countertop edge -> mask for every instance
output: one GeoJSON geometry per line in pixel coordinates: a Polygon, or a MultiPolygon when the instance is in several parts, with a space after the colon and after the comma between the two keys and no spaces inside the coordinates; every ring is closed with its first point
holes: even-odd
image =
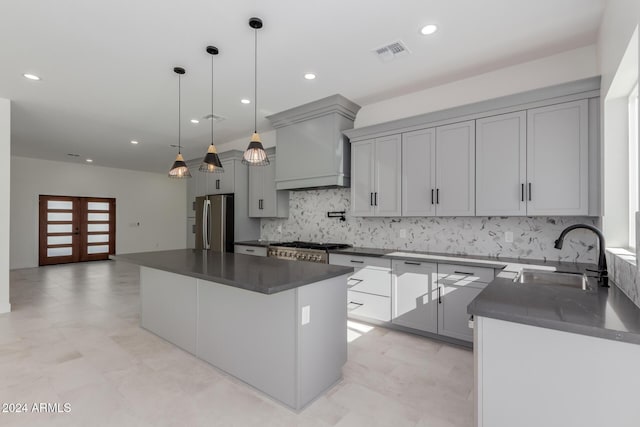
{"type": "MultiPolygon", "coordinates": [[[[125,262],[170,273],[194,278],[211,282],[218,283],[237,288],[266,295],[274,294],[285,291],[294,289],[321,281],[349,274],[355,270],[351,267],[331,266],[340,269],[335,271],[322,274],[320,277],[315,277],[310,280],[304,279],[291,282],[286,284],[268,287],[265,291],[246,286],[241,283],[221,277],[207,275],[200,273],[173,268],[151,262],[142,262],[126,258],[126,255],[110,255],[109,258],[116,261],[125,262]]],[[[254,256],[252,255],[243,255],[246,256],[254,256]]]]}
{"type": "Polygon", "coordinates": [[[483,317],[531,326],[588,336],[633,344],[640,344],[640,335],[631,332],[619,331],[598,327],[581,325],[577,323],[562,321],[555,321],[547,319],[542,319],[514,314],[509,314],[502,312],[495,312],[487,310],[477,309],[473,304],[468,305],[467,313],[477,317],[483,317]]]}

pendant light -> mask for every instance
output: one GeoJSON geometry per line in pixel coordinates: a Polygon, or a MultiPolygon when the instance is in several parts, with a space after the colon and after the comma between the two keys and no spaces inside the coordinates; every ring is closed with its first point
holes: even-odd
{"type": "Polygon", "coordinates": [[[181,76],[185,74],[185,69],[180,67],[176,67],[172,70],[178,75],[178,154],[174,163],[168,174],[169,178],[190,178],[191,175],[187,166],[181,153],[181,76]]]}
{"type": "Polygon", "coordinates": [[[214,124],[215,118],[214,114],[213,101],[214,73],[213,75],[214,60],[214,56],[219,54],[219,50],[213,46],[207,46],[206,50],[211,56],[211,134],[211,142],[202,163],[199,168],[199,171],[213,173],[222,173],[224,170],[218,155],[214,142],[214,124]]]}
{"type": "Polygon", "coordinates": [[[269,164],[269,159],[264,149],[257,130],[257,30],[263,27],[262,19],[254,17],[249,19],[249,26],[254,29],[255,37],[254,64],[254,131],[247,149],[243,154],[242,163],[251,166],[264,166],[269,164]]]}

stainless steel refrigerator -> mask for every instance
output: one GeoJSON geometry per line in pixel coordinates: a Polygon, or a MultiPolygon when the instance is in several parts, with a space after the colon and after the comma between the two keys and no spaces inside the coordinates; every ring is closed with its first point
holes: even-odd
{"type": "Polygon", "coordinates": [[[233,252],[234,244],[234,195],[210,195],[208,196],[201,196],[196,198],[196,249],[206,249],[218,252],[233,252]]]}

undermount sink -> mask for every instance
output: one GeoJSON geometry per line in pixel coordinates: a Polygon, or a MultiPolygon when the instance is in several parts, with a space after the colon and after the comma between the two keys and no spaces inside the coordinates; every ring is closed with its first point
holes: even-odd
{"type": "Polygon", "coordinates": [[[514,282],[525,284],[540,285],[547,285],[560,286],[578,289],[586,291],[590,289],[587,277],[585,274],[576,274],[568,273],[550,272],[535,270],[524,269],[515,277],[514,282]]]}

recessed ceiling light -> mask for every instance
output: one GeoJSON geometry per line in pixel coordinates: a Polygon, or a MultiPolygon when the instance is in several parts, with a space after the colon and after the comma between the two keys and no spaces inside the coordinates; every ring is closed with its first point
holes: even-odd
{"type": "Polygon", "coordinates": [[[198,124],[199,122],[199,120],[197,119],[191,119],[190,122],[194,124],[198,124]]]}
{"type": "Polygon", "coordinates": [[[134,145],[136,145],[140,143],[136,140],[131,140],[130,143],[134,145]]]}
{"type": "Polygon", "coordinates": [[[420,31],[422,35],[430,35],[436,32],[438,28],[436,25],[432,24],[427,24],[429,25],[424,26],[420,31]]]}
{"type": "Polygon", "coordinates": [[[312,73],[306,73],[304,76],[304,78],[308,80],[312,80],[316,78],[316,74],[312,73]]]}
{"type": "Polygon", "coordinates": [[[244,104],[249,104],[252,102],[248,99],[241,99],[241,103],[244,104]]]}
{"type": "Polygon", "coordinates": [[[91,163],[93,162],[93,159],[88,158],[87,157],[86,162],[91,163]]]}
{"type": "Polygon", "coordinates": [[[41,80],[40,77],[39,77],[36,75],[28,73],[26,73],[22,75],[28,79],[36,81],[41,80]]]}

